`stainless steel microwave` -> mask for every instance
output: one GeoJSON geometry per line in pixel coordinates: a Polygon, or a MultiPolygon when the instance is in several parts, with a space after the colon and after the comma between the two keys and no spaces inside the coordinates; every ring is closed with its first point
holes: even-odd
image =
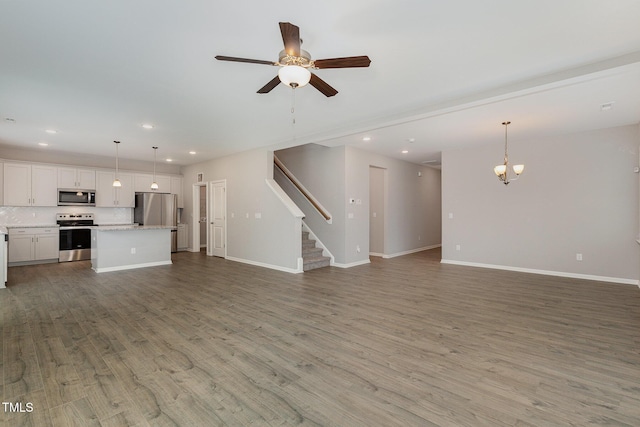
{"type": "Polygon", "coordinates": [[[57,206],[75,206],[79,205],[88,206],[95,206],[95,190],[73,189],[58,189],[57,206]]]}

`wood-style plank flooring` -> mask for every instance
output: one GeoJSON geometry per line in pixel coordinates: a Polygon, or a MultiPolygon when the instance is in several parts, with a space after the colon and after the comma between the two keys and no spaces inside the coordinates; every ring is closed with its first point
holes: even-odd
{"type": "Polygon", "coordinates": [[[439,249],[386,260],[372,258],[372,264],[349,269],[329,268],[293,275],[192,253],[174,253],[174,265],[119,272],[95,274],[87,261],[9,268],[9,288],[0,291],[2,402],[33,406],[32,412],[9,410],[5,404],[0,418],[5,426],[289,426],[640,426],[640,288],[633,286],[440,264],[439,249]]]}

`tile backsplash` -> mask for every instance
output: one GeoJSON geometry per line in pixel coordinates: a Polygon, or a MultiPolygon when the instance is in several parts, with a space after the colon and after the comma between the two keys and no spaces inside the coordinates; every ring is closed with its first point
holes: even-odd
{"type": "Polygon", "coordinates": [[[133,208],[107,208],[64,206],[58,207],[0,207],[0,225],[8,226],[25,225],[54,225],[56,222],[56,213],[93,213],[95,216],[94,224],[129,224],[133,222],[133,208]]]}

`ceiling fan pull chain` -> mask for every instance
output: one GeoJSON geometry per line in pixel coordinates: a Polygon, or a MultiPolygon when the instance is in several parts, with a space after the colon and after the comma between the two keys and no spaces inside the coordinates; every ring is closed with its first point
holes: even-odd
{"type": "Polygon", "coordinates": [[[295,87],[292,87],[292,104],[291,108],[292,120],[292,125],[294,126],[296,122],[295,117],[295,87]]]}

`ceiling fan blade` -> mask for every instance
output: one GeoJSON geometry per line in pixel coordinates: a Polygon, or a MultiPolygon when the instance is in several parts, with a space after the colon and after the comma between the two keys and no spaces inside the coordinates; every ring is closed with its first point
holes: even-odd
{"type": "Polygon", "coordinates": [[[335,58],[314,60],[314,66],[319,69],[336,68],[366,67],[370,65],[371,61],[368,56],[353,56],[351,57],[335,58]]]}
{"type": "Polygon", "coordinates": [[[280,82],[280,80],[278,76],[277,76],[269,82],[267,84],[257,91],[257,93],[263,94],[268,93],[277,86],[280,82]]]}
{"type": "Polygon", "coordinates": [[[267,65],[278,65],[272,61],[259,60],[242,58],[217,55],[214,59],[225,61],[240,62],[247,63],[251,63],[267,65]]]}
{"type": "Polygon", "coordinates": [[[292,56],[300,56],[300,40],[299,27],[288,22],[280,22],[279,24],[281,32],[286,53],[292,56]]]}
{"type": "Polygon", "coordinates": [[[326,96],[329,97],[336,95],[338,91],[332,87],[323,80],[313,73],[311,73],[311,78],[309,83],[326,96]]]}

